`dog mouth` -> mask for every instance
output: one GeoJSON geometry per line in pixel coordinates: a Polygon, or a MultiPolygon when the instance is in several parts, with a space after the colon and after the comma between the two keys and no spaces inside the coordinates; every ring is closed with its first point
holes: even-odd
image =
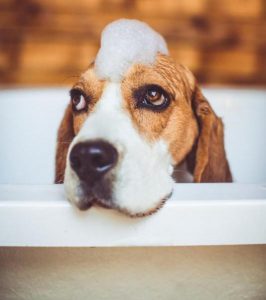
{"type": "Polygon", "coordinates": [[[113,207],[109,205],[106,204],[104,200],[94,197],[85,197],[76,204],[79,210],[80,209],[81,211],[85,211],[89,209],[93,206],[97,206],[108,209],[112,209],[113,207]]]}
{"type": "Polygon", "coordinates": [[[79,200],[76,204],[76,205],[79,209],[83,211],[87,210],[93,206],[98,206],[109,209],[114,208],[114,206],[112,196],[112,182],[111,178],[106,178],[101,182],[95,182],[88,184],[87,182],[81,181],[80,182],[78,188],[78,194],[77,196],[79,200]]]}
{"type": "Polygon", "coordinates": [[[172,191],[160,200],[156,206],[146,211],[134,213],[127,209],[119,207],[115,202],[112,196],[112,192],[111,183],[102,185],[96,184],[92,187],[81,181],[79,188],[80,191],[78,196],[79,200],[75,204],[79,210],[84,211],[88,210],[92,207],[99,207],[107,209],[113,209],[119,212],[132,218],[138,218],[152,215],[159,211],[163,207],[166,202],[172,195],[172,191]]]}

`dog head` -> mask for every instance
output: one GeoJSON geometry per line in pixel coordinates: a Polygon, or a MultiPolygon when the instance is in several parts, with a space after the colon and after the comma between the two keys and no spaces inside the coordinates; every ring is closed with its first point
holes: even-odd
{"type": "MultiPolygon", "coordinates": [[[[144,62],[140,59],[135,59],[125,67],[121,68],[112,76],[112,68],[104,74],[99,68],[98,58],[102,54],[99,52],[96,60],[80,78],[70,91],[71,99],[59,128],[56,161],[56,182],[64,182],[68,198],[80,209],[87,209],[95,204],[116,209],[132,216],[143,216],[155,212],[171,194],[174,181],[174,169],[182,162],[186,160],[195,182],[204,182],[231,181],[231,176],[225,153],[223,141],[223,125],[202,94],[193,75],[187,68],[174,62],[169,55],[158,50],[151,63],[144,62]]],[[[109,57],[106,64],[113,58],[109,57]]]]}

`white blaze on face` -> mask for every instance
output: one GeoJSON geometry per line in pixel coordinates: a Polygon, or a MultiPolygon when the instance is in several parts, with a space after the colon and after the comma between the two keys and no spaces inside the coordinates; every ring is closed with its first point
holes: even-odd
{"type": "MultiPolygon", "coordinates": [[[[117,165],[112,171],[115,175],[112,194],[113,203],[116,208],[126,211],[130,214],[146,213],[153,210],[160,205],[161,201],[171,193],[173,182],[171,175],[171,165],[170,156],[166,144],[160,140],[153,143],[148,142],[137,130],[132,123],[129,113],[123,107],[123,100],[121,92],[121,87],[119,83],[107,83],[102,95],[95,107],[95,110],[91,113],[78,134],[73,141],[70,150],[77,143],[97,139],[102,139],[112,144],[117,150],[119,154],[119,160],[117,165]]],[[[77,187],[77,178],[71,175],[72,171],[68,162],[66,172],[66,179],[74,182],[67,184],[67,193],[71,194],[73,198],[77,198],[77,187]]]]}

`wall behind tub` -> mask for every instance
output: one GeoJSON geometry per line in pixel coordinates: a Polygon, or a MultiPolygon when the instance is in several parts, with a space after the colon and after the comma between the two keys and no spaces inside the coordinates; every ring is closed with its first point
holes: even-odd
{"type": "Polygon", "coordinates": [[[147,22],[166,37],[168,42],[171,55],[178,61],[188,66],[194,73],[201,83],[210,83],[248,85],[266,85],[265,58],[266,43],[265,38],[265,25],[266,1],[260,0],[156,0],[156,6],[153,0],[84,0],[77,1],[51,0],[42,1],[38,0],[25,0],[23,1],[0,1],[0,85],[54,85],[72,83],[76,80],[76,76],[85,70],[94,57],[99,46],[101,31],[107,23],[119,18],[136,18],[147,22]]]}
{"type": "Polygon", "coordinates": [[[106,299],[137,300],[160,299],[175,300],[179,299],[208,300],[219,299],[234,300],[243,299],[262,300],[266,299],[266,245],[260,246],[184,247],[149,248],[0,248],[0,300],[18,299],[22,300],[39,299],[63,300],[74,299],[86,300],[90,299],[97,300],[106,299]]]}

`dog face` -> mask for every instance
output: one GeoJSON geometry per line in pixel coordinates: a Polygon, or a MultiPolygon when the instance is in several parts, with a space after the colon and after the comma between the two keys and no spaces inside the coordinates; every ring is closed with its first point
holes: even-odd
{"type": "Polygon", "coordinates": [[[65,182],[65,187],[68,198],[80,209],[87,209],[94,204],[116,209],[132,216],[142,216],[150,214],[159,209],[171,193],[174,181],[172,175],[176,166],[186,160],[195,182],[210,181],[231,181],[231,176],[223,145],[223,128],[221,120],[216,117],[209,104],[201,93],[191,72],[181,65],[176,65],[169,56],[158,54],[154,65],[135,64],[130,67],[120,82],[112,82],[98,79],[92,64],[71,90],[71,102],[67,108],[64,118],[59,129],[56,162],[56,182],[65,182]]]}

